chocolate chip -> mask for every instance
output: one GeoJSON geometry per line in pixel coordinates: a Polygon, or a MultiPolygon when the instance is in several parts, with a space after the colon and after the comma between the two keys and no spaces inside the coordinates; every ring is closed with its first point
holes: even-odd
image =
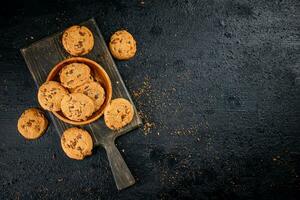
{"type": "Polygon", "coordinates": [[[35,129],[38,131],[40,131],[40,129],[39,125],[35,125],[35,129]]]}
{"type": "Polygon", "coordinates": [[[83,45],[83,41],[79,41],[78,43],[79,47],[82,47],[83,45]]]}
{"type": "Polygon", "coordinates": [[[80,55],[84,53],[85,52],[85,48],[81,48],[83,49],[78,53],[76,54],[79,55],[80,55]]]}
{"type": "Polygon", "coordinates": [[[73,83],[74,81],[75,80],[71,80],[67,82],[67,85],[69,85],[73,83]]]}
{"type": "Polygon", "coordinates": [[[79,31],[79,33],[82,37],[83,36],[87,33],[80,31],[79,31]]]}
{"type": "Polygon", "coordinates": [[[82,148],[81,147],[77,147],[77,150],[82,151],[82,148]]]}
{"type": "Polygon", "coordinates": [[[81,139],[82,137],[79,133],[76,137],[77,139],[81,139]]]}

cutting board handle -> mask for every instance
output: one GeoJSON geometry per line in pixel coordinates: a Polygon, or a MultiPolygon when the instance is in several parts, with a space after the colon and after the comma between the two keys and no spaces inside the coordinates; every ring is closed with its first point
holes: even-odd
{"type": "Polygon", "coordinates": [[[135,182],[135,180],[125,162],[122,156],[119,151],[115,145],[114,141],[111,141],[104,146],[107,153],[108,158],[110,165],[118,191],[126,188],[134,184],[135,182]]]}

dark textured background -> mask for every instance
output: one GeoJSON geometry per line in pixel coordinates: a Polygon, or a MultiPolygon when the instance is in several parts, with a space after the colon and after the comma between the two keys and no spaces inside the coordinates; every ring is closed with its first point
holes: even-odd
{"type": "Polygon", "coordinates": [[[299,14],[300,7],[299,0],[266,0],[248,1],[244,0],[226,1],[215,0],[155,1],[104,1],[43,1],[19,1],[10,5],[1,5],[0,50],[0,199],[198,199],[295,199],[300,190],[300,62],[299,14]],[[36,88],[19,50],[37,40],[94,16],[106,40],[115,31],[122,28],[128,29],[135,37],[138,43],[138,53],[133,60],[116,63],[145,122],[146,126],[117,139],[118,147],[137,180],[137,185],[120,192],[116,189],[106,156],[103,149],[95,149],[93,156],[81,161],[74,161],[67,158],[61,150],[58,136],[51,125],[43,137],[34,141],[27,141],[18,134],[16,128],[17,118],[25,108],[38,105],[36,98],[36,88]]]}

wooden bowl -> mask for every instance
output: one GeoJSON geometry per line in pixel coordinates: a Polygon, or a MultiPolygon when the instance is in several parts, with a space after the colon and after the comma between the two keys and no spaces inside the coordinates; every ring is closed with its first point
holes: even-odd
{"type": "Polygon", "coordinates": [[[105,107],[108,105],[111,100],[112,96],[112,88],[111,81],[105,70],[97,63],[89,59],[81,57],[74,57],[62,61],[59,63],[52,69],[47,78],[47,81],[56,81],[60,82],[59,79],[59,73],[62,68],[67,65],[73,63],[81,63],[85,64],[90,67],[92,73],[93,73],[94,77],[97,77],[97,81],[101,84],[105,91],[105,100],[101,107],[95,112],[87,120],[83,121],[75,121],[71,120],[64,116],[62,112],[61,111],[55,112],[53,112],[54,115],[61,120],[67,123],[75,125],[85,125],[93,122],[98,119],[103,115],[105,107]]]}

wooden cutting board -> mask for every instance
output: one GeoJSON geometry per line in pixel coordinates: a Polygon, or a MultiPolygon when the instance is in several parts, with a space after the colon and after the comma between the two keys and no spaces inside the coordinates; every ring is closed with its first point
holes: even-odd
{"type": "MultiPolygon", "coordinates": [[[[116,65],[113,60],[95,20],[93,18],[80,24],[89,28],[93,33],[95,42],[94,47],[91,52],[84,56],[82,56],[95,61],[101,65],[105,69],[111,80],[113,92],[112,99],[120,97],[127,99],[133,104],[135,113],[134,117],[131,123],[125,127],[117,131],[113,131],[107,128],[102,117],[98,120],[88,125],[83,126],[83,128],[89,131],[93,138],[94,146],[101,146],[105,148],[118,190],[121,190],[135,183],[135,181],[131,173],[123,159],[114,142],[117,137],[126,133],[136,128],[142,124],[140,117],[138,116],[136,108],[118,70],[116,65]]],[[[61,38],[63,31],[62,31],[38,41],[25,48],[21,49],[21,52],[25,60],[37,87],[44,83],[49,73],[54,66],[61,61],[72,56],[65,51],[62,45],[61,38]]],[[[49,113],[52,123],[55,127],[57,133],[61,136],[64,130],[73,126],[63,122],[57,118],[50,112],[49,113]]]]}

